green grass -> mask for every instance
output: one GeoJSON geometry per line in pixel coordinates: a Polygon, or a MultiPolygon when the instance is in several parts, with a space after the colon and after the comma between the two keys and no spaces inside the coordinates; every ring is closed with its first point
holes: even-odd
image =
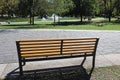
{"type": "Polygon", "coordinates": [[[21,22],[28,21],[30,19],[28,18],[15,18],[7,19],[6,17],[1,19],[0,17],[0,22],[8,22],[6,21],[15,22],[21,22]]]}
{"type": "Polygon", "coordinates": [[[27,24],[17,24],[3,25],[0,26],[0,29],[60,29],[75,30],[120,30],[120,24],[106,24],[102,26],[99,26],[95,24],[90,24],[82,25],[84,24],[80,25],[55,25],[55,26],[52,24],[47,23],[47,24],[42,23],[40,24],[31,25],[27,24]]]}
{"type": "Polygon", "coordinates": [[[106,67],[96,68],[93,73],[91,79],[92,80],[120,80],[120,66],[113,66],[109,67],[106,67]]]}
{"type": "Polygon", "coordinates": [[[73,30],[120,30],[120,21],[118,21],[114,18],[113,17],[111,22],[108,22],[108,20],[104,18],[94,18],[96,19],[91,22],[85,21],[81,23],[80,21],[66,21],[68,20],[64,21],[66,20],[62,21],[62,19],[58,24],[57,22],[55,26],[53,23],[53,21],[41,21],[39,20],[38,22],[37,18],[35,18],[36,22],[35,20],[35,25],[29,25],[28,20],[27,22],[25,18],[25,20],[23,19],[14,19],[13,22],[10,23],[11,24],[4,23],[6,24],[1,24],[0,27],[0,29],[58,29],[73,30]],[[103,23],[103,25],[101,26],[98,25],[100,24],[103,23]],[[15,21],[22,21],[20,22],[14,22],[15,21]]]}

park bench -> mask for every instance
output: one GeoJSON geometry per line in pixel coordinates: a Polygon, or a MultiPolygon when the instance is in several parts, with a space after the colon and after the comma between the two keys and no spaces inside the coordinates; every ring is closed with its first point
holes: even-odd
{"type": "Polygon", "coordinates": [[[25,65],[27,61],[28,62],[32,61],[47,60],[62,59],[69,58],[82,57],[84,58],[81,64],[82,65],[84,64],[84,60],[85,61],[87,56],[92,56],[92,70],[94,69],[95,65],[95,60],[96,50],[99,38],[76,38],[74,39],[55,39],[39,40],[22,40],[16,41],[17,50],[18,54],[19,63],[20,75],[23,75],[23,65],[25,65]]]}

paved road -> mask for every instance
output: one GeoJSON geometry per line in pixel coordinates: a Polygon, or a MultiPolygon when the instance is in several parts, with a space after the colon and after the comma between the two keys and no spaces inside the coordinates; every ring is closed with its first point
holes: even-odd
{"type": "Polygon", "coordinates": [[[50,30],[34,29],[30,30],[32,29],[27,30],[26,28],[26,30],[20,29],[0,29],[0,64],[3,63],[10,63],[17,62],[18,59],[17,58],[16,46],[15,42],[16,40],[27,39],[42,39],[59,38],[72,38],[89,37],[96,37],[100,38],[99,44],[98,46],[97,55],[108,54],[120,54],[120,31],[101,31],[85,30],[50,30]]]}

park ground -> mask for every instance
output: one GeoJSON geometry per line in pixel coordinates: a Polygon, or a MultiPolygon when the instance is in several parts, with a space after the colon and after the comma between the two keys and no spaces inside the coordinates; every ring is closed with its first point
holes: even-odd
{"type": "MultiPolygon", "coordinates": [[[[93,21],[91,22],[85,21],[81,23],[79,20],[80,19],[70,20],[61,20],[59,23],[53,24],[53,21],[47,21],[37,20],[35,21],[35,25],[30,25],[28,21],[21,19],[21,20],[17,19],[11,20],[10,23],[7,21],[0,21],[0,28],[1,33],[5,33],[2,35],[6,35],[5,36],[12,32],[12,36],[16,35],[15,34],[13,35],[14,32],[17,32],[17,34],[20,32],[16,30],[3,30],[6,29],[62,29],[67,30],[65,29],[70,30],[114,30],[116,31],[114,32],[107,32],[109,34],[106,34],[104,32],[100,33],[100,37],[101,36],[101,41],[104,41],[105,44],[107,42],[111,40],[106,41],[105,42],[106,38],[110,38],[110,40],[112,36],[113,37],[111,41],[119,40],[117,39],[120,38],[116,36],[119,36],[120,25],[120,21],[117,20],[113,18],[112,21],[113,22],[109,22],[104,18],[95,18],[91,20],[93,21]],[[115,33],[110,36],[107,35],[110,34],[111,33],[115,33]],[[103,35],[101,35],[102,33],[104,33],[104,37],[105,36],[103,39],[103,35]],[[117,29],[118,32],[116,32],[117,29]],[[114,34],[117,33],[116,35],[114,34]],[[19,20],[19,22],[17,21],[19,20]]],[[[101,67],[95,68],[95,69],[92,75],[91,80],[120,80],[120,66],[118,66],[114,65],[114,66],[105,67],[101,67]]],[[[114,51],[118,50],[119,45],[118,47],[116,46],[117,47],[116,50],[115,50],[109,49],[112,50],[111,53],[114,51]]],[[[4,45],[4,39],[8,39],[5,37],[2,38],[4,45]]],[[[111,47],[112,49],[113,47],[113,45],[109,43],[108,43],[111,47]]],[[[104,46],[98,45],[102,48],[99,48],[102,49],[103,47],[107,48],[104,46]]],[[[115,44],[119,44],[119,41],[116,41],[115,44]]],[[[25,32],[21,32],[23,33],[27,33],[27,31],[25,32]]],[[[95,35],[96,34],[92,34],[91,36],[95,35]]],[[[13,80],[18,80],[16,79],[10,79],[13,80]]],[[[28,36],[26,35],[24,34],[24,36],[28,36]]],[[[118,52],[120,51],[116,52],[116,53],[120,53],[118,52]]],[[[11,55],[7,55],[5,56],[9,56],[11,55]]],[[[21,38],[22,36],[19,35],[21,38]]],[[[11,38],[10,41],[12,41],[11,38]]],[[[8,47],[6,46],[5,46],[3,47],[8,47]]],[[[38,37],[37,34],[36,36],[38,37]]],[[[82,31],[84,32],[86,31],[82,31]]],[[[93,33],[92,31],[91,33],[93,33]]],[[[20,39],[19,37],[18,39],[20,39]]],[[[115,47],[113,48],[115,49],[115,47]]],[[[99,51],[101,50],[97,50],[99,51]]],[[[106,53],[108,53],[107,51],[106,53]]],[[[1,57],[3,57],[2,55],[1,57]]],[[[76,75],[78,75],[77,73],[76,75]]],[[[2,80],[1,78],[0,80],[2,80]]],[[[85,34],[86,36],[86,33],[85,34]]],[[[104,50],[103,51],[104,53],[104,50]]]]}
{"type": "Polygon", "coordinates": [[[119,80],[120,78],[120,71],[119,73],[120,69],[120,66],[109,66],[111,67],[106,67],[96,68],[93,73],[91,79],[92,80],[119,80]]]}
{"type": "Polygon", "coordinates": [[[34,25],[30,25],[29,22],[29,18],[17,18],[6,20],[0,20],[0,29],[60,29],[75,30],[120,30],[120,20],[116,19],[117,18],[112,18],[112,21],[110,22],[109,23],[107,18],[98,17],[96,18],[92,18],[92,21],[88,21],[88,19],[86,19],[82,22],[80,22],[80,19],[76,18],[64,18],[60,19],[60,21],[55,23],[55,25],[53,21],[54,20],[46,20],[38,19],[36,16],[35,19],[35,23],[34,25]]]}

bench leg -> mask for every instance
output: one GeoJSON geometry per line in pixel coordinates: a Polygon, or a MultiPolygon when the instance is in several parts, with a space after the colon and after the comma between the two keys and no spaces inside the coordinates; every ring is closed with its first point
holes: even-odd
{"type": "Polygon", "coordinates": [[[23,69],[22,64],[22,60],[19,56],[19,69],[20,77],[23,76],[23,69]]]}
{"type": "Polygon", "coordinates": [[[90,73],[89,74],[91,78],[91,75],[95,67],[95,55],[93,55],[92,63],[92,67],[90,73]]]}
{"type": "Polygon", "coordinates": [[[24,75],[23,74],[23,71],[22,62],[19,62],[19,64],[20,76],[24,75]]]}
{"type": "Polygon", "coordinates": [[[23,72],[22,61],[19,60],[19,80],[24,80],[23,77],[23,72]]]}
{"type": "Polygon", "coordinates": [[[82,67],[86,59],[86,52],[83,60],[81,64],[82,67]]]}
{"type": "Polygon", "coordinates": [[[23,65],[24,67],[25,63],[26,65],[25,58],[22,58],[23,62],[22,66],[23,65]]]}

